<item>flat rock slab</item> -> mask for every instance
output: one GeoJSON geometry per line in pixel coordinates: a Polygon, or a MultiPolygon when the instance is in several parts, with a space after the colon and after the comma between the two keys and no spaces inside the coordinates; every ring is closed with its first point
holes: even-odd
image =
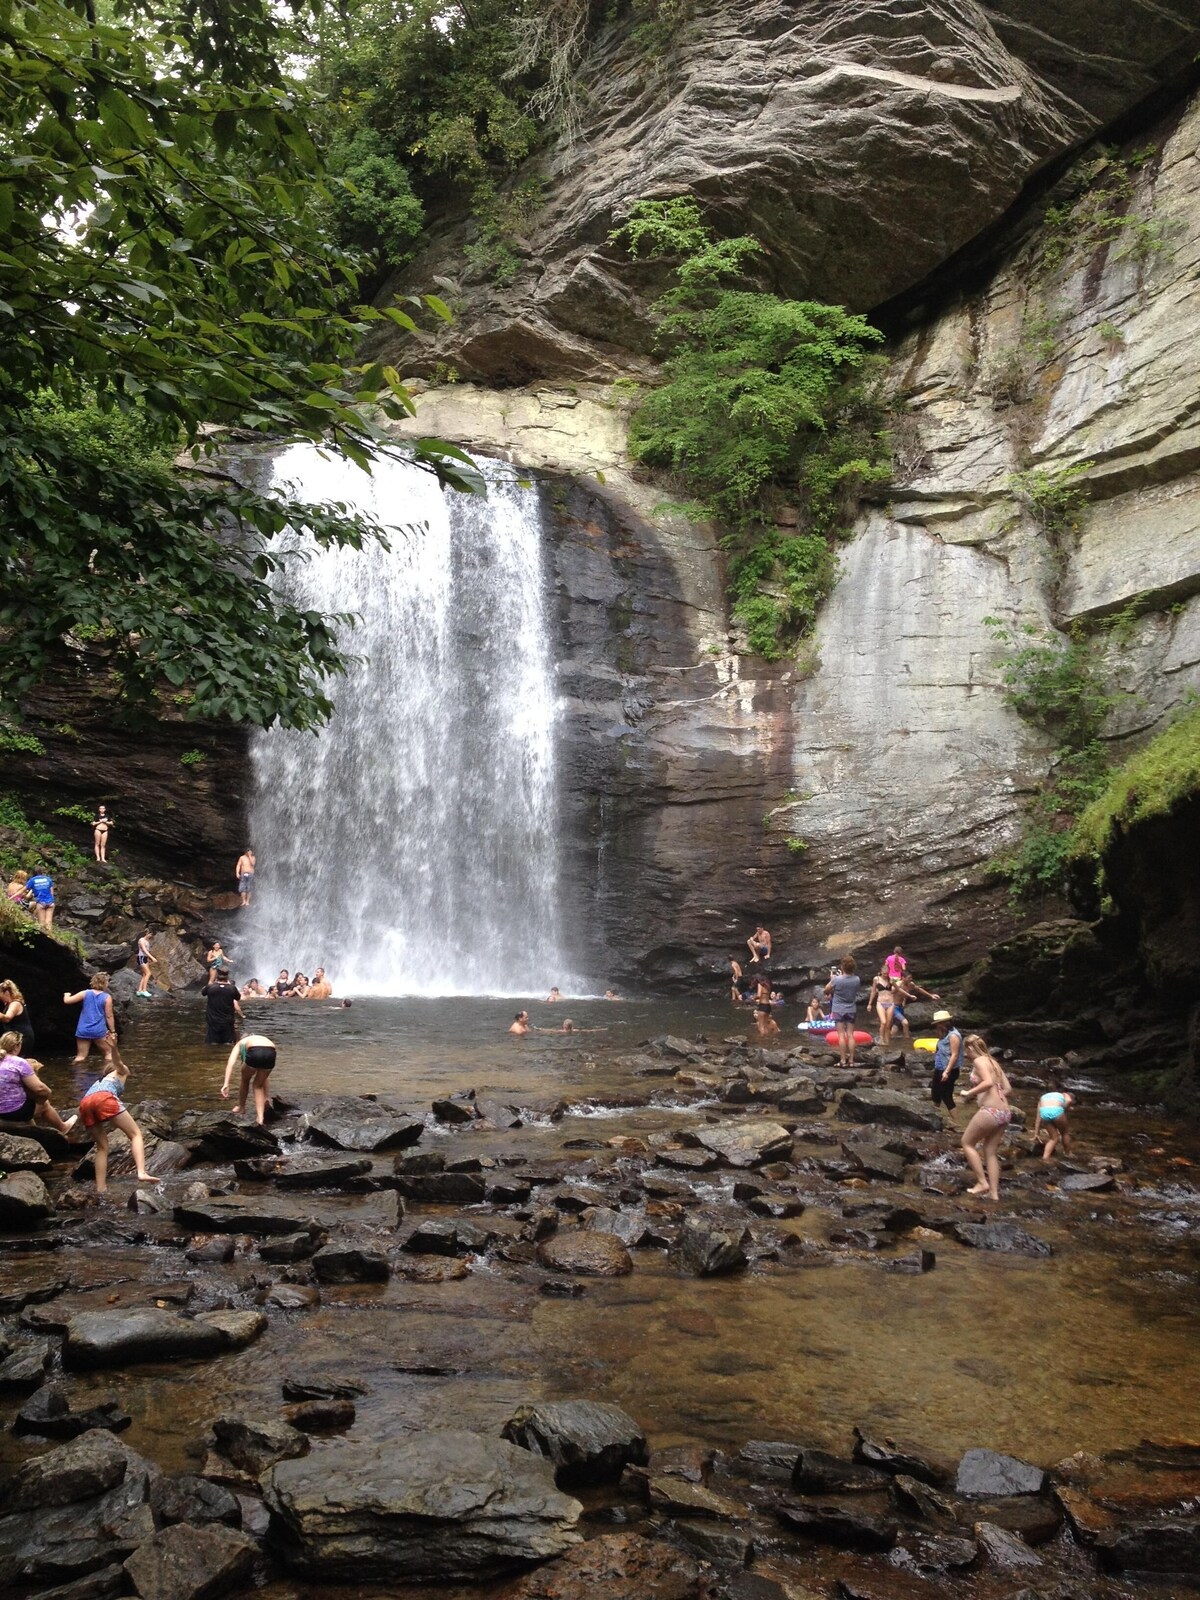
{"type": "Polygon", "coordinates": [[[303,1231],[316,1238],[322,1231],[304,1202],[289,1202],[270,1196],[227,1196],[179,1203],[174,1208],[173,1217],[180,1225],[196,1232],[213,1233],[243,1233],[257,1236],[294,1234],[303,1231]]]}
{"type": "Polygon", "coordinates": [[[502,1440],[460,1431],[415,1433],[382,1446],[341,1442],[323,1447],[316,1455],[275,1465],[268,1477],[265,1498],[270,1513],[273,1539],[290,1571],[309,1579],[357,1583],[466,1581],[562,1554],[580,1541],[576,1526],[583,1507],[555,1487],[551,1464],[502,1440]]]}
{"type": "Polygon", "coordinates": [[[898,1532],[896,1524],[886,1518],[857,1509],[834,1504],[798,1503],[778,1506],[777,1515],[784,1525],[822,1543],[831,1543],[847,1549],[866,1551],[887,1551],[895,1544],[898,1532]]]}
{"type": "Polygon", "coordinates": [[[697,1131],[695,1137],[700,1146],[716,1154],[728,1165],[735,1168],[747,1168],[790,1156],[792,1149],[792,1136],[784,1126],[765,1119],[749,1119],[739,1122],[726,1122],[697,1131]]]}
{"type": "Polygon", "coordinates": [[[112,1310],[177,1309],[186,1306],[195,1294],[195,1284],[188,1280],[173,1280],[168,1282],[140,1284],[130,1282],[88,1290],[66,1293],[47,1303],[27,1307],[21,1317],[22,1325],[40,1332],[64,1333],[74,1318],[87,1312],[112,1310]]]}
{"type": "Polygon", "coordinates": [[[1031,1234],[1011,1222],[997,1221],[985,1223],[959,1223],[954,1226],[953,1235],[960,1243],[973,1248],[1034,1258],[1047,1258],[1053,1254],[1051,1245],[1039,1237],[1031,1234]]]}
{"type": "Polygon", "coordinates": [[[310,1447],[308,1438],[304,1433],[284,1422],[273,1419],[251,1419],[230,1415],[223,1415],[213,1419],[212,1430],[221,1453],[236,1466],[256,1477],[283,1459],[298,1458],[307,1454],[310,1447]]]}
{"type": "Polygon", "coordinates": [[[1109,1173],[1082,1173],[1065,1176],[1059,1180],[1059,1190],[1066,1193],[1096,1194],[1110,1192],[1116,1188],[1116,1179],[1109,1173]]]}
{"type": "Polygon", "coordinates": [[[75,1370],[88,1370],[144,1362],[158,1362],[208,1358],[247,1345],[266,1328],[267,1318],[259,1311],[222,1311],[206,1313],[191,1319],[170,1310],[127,1310],[82,1313],[68,1324],[63,1351],[63,1366],[75,1370]]]}
{"type": "Polygon", "coordinates": [[[540,1402],[521,1407],[502,1428],[502,1436],[522,1448],[553,1463],[559,1485],[586,1484],[617,1480],[626,1464],[643,1465],[647,1459],[647,1439],[638,1424],[623,1409],[608,1403],[575,1400],[562,1402],[540,1402]]]}
{"type": "Polygon", "coordinates": [[[127,1559],[124,1567],[142,1600],[215,1600],[241,1583],[249,1575],[259,1549],[254,1540],[241,1531],[219,1525],[197,1527],[179,1524],[159,1530],[127,1559]]]}
{"type": "Polygon", "coordinates": [[[419,1119],[366,1100],[347,1098],[324,1103],[307,1112],[301,1120],[301,1134],[316,1141],[339,1149],[370,1153],[406,1148],[417,1143],[424,1132],[424,1123],[419,1119]]]}
{"type": "Polygon", "coordinates": [[[650,1540],[637,1533],[622,1532],[591,1539],[551,1563],[502,1587],[493,1600],[696,1600],[699,1571],[694,1558],[669,1544],[650,1540]]]}
{"type": "Polygon", "coordinates": [[[331,1187],[335,1188],[370,1175],[373,1163],[366,1157],[336,1157],[301,1156],[289,1159],[264,1157],[239,1160],[234,1163],[235,1174],[241,1179],[267,1181],[284,1190],[304,1190],[331,1187]]]}
{"type": "Polygon", "coordinates": [[[1041,1469],[1015,1458],[985,1449],[973,1449],[966,1452],[959,1463],[955,1483],[956,1493],[973,1498],[994,1498],[1015,1495],[1039,1495],[1046,1486],[1046,1473],[1041,1469]]]}
{"type": "Polygon", "coordinates": [[[219,1161],[278,1153],[278,1139],[270,1131],[251,1122],[244,1122],[226,1113],[188,1111],[172,1127],[172,1140],[197,1145],[200,1158],[219,1161]]]}
{"type": "Polygon", "coordinates": [[[844,1092],[838,1105],[838,1114],[843,1120],[859,1123],[877,1123],[892,1126],[910,1127],[932,1131],[938,1130],[944,1125],[940,1113],[929,1105],[895,1091],[852,1088],[844,1092]]]}
{"type": "Polygon", "coordinates": [[[625,1244],[612,1233],[580,1231],[560,1233],[544,1241],[537,1249],[537,1260],[551,1270],[578,1276],[609,1277],[627,1275],[633,1271],[633,1261],[625,1244]]]}

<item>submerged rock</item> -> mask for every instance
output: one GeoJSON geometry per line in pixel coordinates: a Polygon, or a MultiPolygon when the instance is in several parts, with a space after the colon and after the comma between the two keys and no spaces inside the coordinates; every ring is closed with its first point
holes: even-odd
{"type": "Polygon", "coordinates": [[[340,1443],[324,1447],[318,1455],[280,1463],[270,1471],[265,1498],[271,1517],[271,1537],[290,1570],[307,1579],[359,1583],[471,1581],[523,1563],[554,1557],[579,1542],[576,1526],[583,1507],[555,1487],[551,1464],[507,1442],[461,1431],[415,1433],[384,1445],[340,1443]]]}
{"type": "Polygon", "coordinates": [[[640,1533],[622,1532],[588,1540],[547,1565],[502,1587],[494,1600],[696,1600],[699,1569],[692,1557],[670,1544],[644,1538],[640,1533]]]}
{"type": "Polygon", "coordinates": [[[625,1244],[615,1234],[586,1231],[559,1232],[537,1247],[537,1258],[541,1265],[554,1271],[572,1275],[604,1277],[625,1275],[633,1271],[633,1261],[625,1244]]]}
{"type": "Polygon", "coordinates": [[[1051,1245],[1040,1237],[1030,1234],[1012,1222],[998,1221],[985,1223],[957,1223],[952,1234],[959,1242],[972,1248],[1037,1258],[1050,1257],[1053,1253],[1051,1245]]]}
{"type": "Polygon", "coordinates": [[[74,1409],[65,1390],[57,1385],[47,1384],[30,1397],[21,1408],[11,1426],[16,1434],[34,1434],[61,1440],[70,1440],[91,1430],[123,1431],[131,1425],[133,1419],[122,1411],[117,1396],[88,1396],[90,1403],[83,1409],[74,1409]]]}
{"type": "Polygon", "coordinates": [[[596,1483],[618,1479],[626,1464],[643,1465],[647,1458],[647,1440],[637,1423],[620,1407],[606,1403],[579,1400],[562,1402],[540,1402],[521,1407],[505,1425],[501,1435],[522,1448],[552,1462],[559,1483],[565,1485],[596,1483]]]}
{"type": "Polygon", "coordinates": [[[159,1530],[125,1562],[125,1569],[143,1600],[217,1600],[248,1577],[258,1552],[258,1545],[247,1534],[219,1525],[197,1527],[181,1524],[159,1530]]]}

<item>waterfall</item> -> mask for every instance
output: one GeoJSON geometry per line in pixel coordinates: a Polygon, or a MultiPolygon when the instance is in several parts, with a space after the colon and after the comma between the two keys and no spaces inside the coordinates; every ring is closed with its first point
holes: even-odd
{"type": "Polygon", "coordinates": [[[307,608],[358,613],[361,620],[342,644],[359,659],[332,687],[334,718],[318,736],[274,729],[253,736],[250,840],[259,858],[254,900],[244,922],[242,971],[266,981],[282,966],[325,966],[339,994],[532,994],[570,982],[560,938],[554,747],[555,696],[547,627],[537,491],[517,486],[511,468],[484,462],[488,499],[441,491],[431,476],[403,460],[379,461],[370,476],[305,444],[282,452],[274,474],[306,500],[339,501],[372,513],[393,531],[391,552],[306,549],[279,579],[288,599],[307,608]]]}

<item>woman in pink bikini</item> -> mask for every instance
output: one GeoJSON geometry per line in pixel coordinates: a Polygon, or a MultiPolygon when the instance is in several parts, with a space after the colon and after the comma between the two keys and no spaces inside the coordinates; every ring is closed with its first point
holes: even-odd
{"type": "Polygon", "coordinates": [[[964,1040],[963,1051],[971,1066],[971,1087],[960,1094],[961,1101],[977,1100],[979,1105],[962,1136],[962,1149],[978,1182],[966,1193],[998,1200],[1000,1171],[999,1146],[1014,1114],[1008,1104],[1011,1085],[1000,1063],[989,1053],[985,1041],[977,1034],[970,1034],[964,1040]]]}

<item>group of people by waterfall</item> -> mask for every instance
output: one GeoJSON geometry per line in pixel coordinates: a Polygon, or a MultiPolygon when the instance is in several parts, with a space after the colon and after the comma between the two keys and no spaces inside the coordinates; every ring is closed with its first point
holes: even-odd
{"type": "MultiPolygon", "coordinates": [[[[967,1193],[994,1201],[999,1198],[1000,1146],[1014,1116],[1009,1100],[1013,1087],[1001,1063],[979,1033],[963,1033],[947,1008],[933,1011],[934,1039],[916,1041],[919,1047],[933,1050],[930,1092],[934,1104],[953,1114],[956,1103],[970,1105],[972,1114],[961,1136],[961,1148],[976,1181],[967,1193]],[[969,1067],[969,1086],[954,1094],[964,1063],[969,1067]]],[[[797,1026],[836,1045],[841,1068],[853,1070],[858,1046],[877,1042],[858,1028],[858,1011],[864,983],[851,953],[830,969],[827,982],[808,998],[805,1019],[797,1026]]],[[[898,1027],[903,1044],[912,1044],[908,1007],[919,998],[941,1007],[941,996],[917,983],[901,946],[897,944],[873,977],[867,997],[868,1012],[874,1011],[879,1021],[879,1046],[890,1047],[898,1027]]],[[[773,1011],[786,1002],[767,971],[775,947],[769,931],[760,923],[746,942],[751,954],[746,970],[736,956],[729,957],[732,1003],[753,1005],[756,1034],[762,1038],[781,1032],[773,1011]]],[[[1042,1145],[1042,1160],[1051,1161],[1059,1148],[1070,1152],[1068,1114],[1075,1100],[1055,1082],[1039,1101],[1033,1139],[1042,1145]]]]}

